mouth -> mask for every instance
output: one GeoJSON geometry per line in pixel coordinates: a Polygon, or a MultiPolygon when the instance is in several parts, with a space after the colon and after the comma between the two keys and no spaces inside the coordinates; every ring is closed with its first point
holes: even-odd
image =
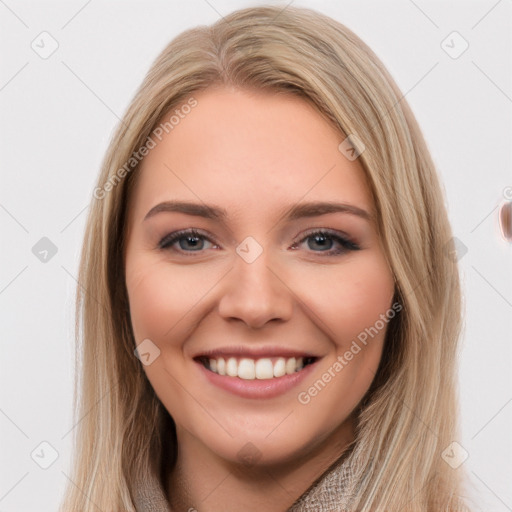
{"type": "Polygon", "coordinates": [[[302,371],[306,367],[316,362],[318,358],[313,356],[287,357],[261,357],[257,358],[234,356],[205,356],[197,356],[195,360],[203,365],[207,370],[221,376],[236,377],[245,380],[265,380],[276,379],[302,371]]]}
{"type": "Polygon", "coordinates": [[[230,348],[214,350],[196,355],[193,359],[202,375],[205,385],[212,385],[223,392],[228,392],[243,398],[256,399],[270,399],[290,392],[306,379],[313,372],[321,358],[316,355],[295,350],[285,350],[278,347],[256,349],[252,347],[249,351],[246,347],[230,348]]]}

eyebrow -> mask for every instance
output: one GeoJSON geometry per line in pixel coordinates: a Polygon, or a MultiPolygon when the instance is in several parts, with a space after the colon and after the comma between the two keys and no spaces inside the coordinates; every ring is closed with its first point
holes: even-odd
{"type": "MultiPolygon", "coordinates": [[[[330,213],[340,212],[358,216],[370,222],[374,220],[373,215],[364,209],[349,204],[333,202],[309,202],[295,205],[291,207],[285,217],[288,222],[302,218],[318,216],[330,213]]],[[[150,209],[146,215],[144,221],[162,212],[176,212],[194,216],[197,216],[219,221],[225,221],[228,216],[227,210],[218,206],[181,201],[166,201],[158,204],[150,209]]]]}

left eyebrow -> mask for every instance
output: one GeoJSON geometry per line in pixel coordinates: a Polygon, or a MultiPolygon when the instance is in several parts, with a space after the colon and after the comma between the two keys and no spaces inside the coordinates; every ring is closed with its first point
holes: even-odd
{"type": "MultiPolygon", "coordinates": [[[[336,212],[344,213],[358,216],[363,219],[372,222],[374,218],[368,211],[353,205],[343,203],[329,202],[310,202],[296,205],[290,207],[285,217],[286,220],[291,221],[307,217],[313,217],[336,212]]],[[[188,202],[180,201],[166,201],[158,204],[149,210],[144,219],[146,220],[161,212],[177,212],[189,215],[202,217],[215,220],[224,221],[228,218],[227,210],[218,206],[188,202]]]]}
{"type": "Polygon", "coordinates": [[[344,203],[328,202],[311,202],[296,205],[291,208],[286,216],[286,220],[294,220],[305,217],[312,217],[332,213],[340,212],[358,216],[370,222],[373,222],[373,215],[367,211],[356,206],[344,203]]]}

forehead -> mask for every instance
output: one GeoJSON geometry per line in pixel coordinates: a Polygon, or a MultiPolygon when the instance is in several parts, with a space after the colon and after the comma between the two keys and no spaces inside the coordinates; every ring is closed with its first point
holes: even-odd
{"type": "Polygon", "coordinates": [[[222,204],[236,212],[250,210],[261,217],[274,210],[273,205],[281,211],[283,204],[297,203],[300,199],[347,202],[371,210],[372,206],[363,168],[358,160],[350,161],[337,148],[346,137],[334,128],[311,104],[294,95],[234,89],[223,87],[202,91],[191,96],[198,102],[193,108],[181,110],[179,105],[162,119],[164,123],[175,112],[173,129],[163,133],[162,138],[143,160],[134,196],[138,216],[144,215],[156,202],[177,199],[222,204]]]}

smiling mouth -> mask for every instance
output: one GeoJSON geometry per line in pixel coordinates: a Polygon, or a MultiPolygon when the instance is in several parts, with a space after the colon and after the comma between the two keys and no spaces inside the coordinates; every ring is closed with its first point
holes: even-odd
{"type": "Polygon", "coordinates": [[[275,379],[299,372],[309,365],[314,363],[319,358],[313,357],[274,357],[253,359],[244,357],[216,357],[200,356],[194,359],[199,362],[208,370],[221,376],[236,377],[246,380],[254,380],[258,379],[262,380],[275,379]]]}

